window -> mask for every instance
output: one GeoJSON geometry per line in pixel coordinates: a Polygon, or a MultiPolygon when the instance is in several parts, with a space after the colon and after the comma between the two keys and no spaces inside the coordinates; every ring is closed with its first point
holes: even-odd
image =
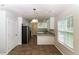
{"type": "Polygon", "coordinates": [[[58,21],[58,40],[61,44],[62,43],[67,46],[71,48],[73,48],[73,16],[67,16],[63,18],[63,19],[58,21]]]}

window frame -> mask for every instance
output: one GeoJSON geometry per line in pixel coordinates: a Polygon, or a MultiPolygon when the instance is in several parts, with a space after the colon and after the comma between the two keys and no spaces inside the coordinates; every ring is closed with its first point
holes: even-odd
{"type": "MultiPolygon", "coordinates": [[[[73,30],[71,31],[70,30],[68,31],[67,27],[67,23],[66,24],[65,23],[66,27],[65,29],[67,30],[64,30],[60,29],[59,25],[59,21],[61,23],[61,21],[66,21],[66,22],[69,20],[66,18],[71,17],[72,17],[72,18],[73,19],[73,17],[73,16],[65,16],[65,17],[58,21],[57,26],[58,24],[58,29],[57,27],[58,30],[58,34],[57,32],[58,38],[58,42],[70,50],[73,51],[74,45],[74,43],[72,41],[72,47],[68,46],[66,42],[65,41],[67,40],[67,36],[68,32],[70,33],[72,33],[73,37],[73,41],[74,41],[74,31],[73,30]],[[59,32],[63,32],[64,33],[63,36],[66,35],[66,39],[63,38],[64,42],[61,42],[59,36],[59,32]]],[[[73,24],[74,26],[74,20],[73,20],[72,20],[73,24]]],[[[73,27],[75,26],[71,27],[74,29],[73,27]]],[[[60,25],[61,25],[62,24],[60,24],[60,25]]],[[[63,25],[64,25],[64,24],[63,23],[63,25]]]]}

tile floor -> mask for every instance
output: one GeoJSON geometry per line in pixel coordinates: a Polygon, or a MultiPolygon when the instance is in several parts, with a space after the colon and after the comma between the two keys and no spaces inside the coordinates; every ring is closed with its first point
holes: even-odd
{"type": "Polygon", "coordinates": [[[30,40],[28,44],[19,45],[14,48],[13,50],[8,53],[8,55],[62,55],[54,45],[37,45],[37,40],[35,39],[37,39],[34,35],[31,40],[30,40]]]}

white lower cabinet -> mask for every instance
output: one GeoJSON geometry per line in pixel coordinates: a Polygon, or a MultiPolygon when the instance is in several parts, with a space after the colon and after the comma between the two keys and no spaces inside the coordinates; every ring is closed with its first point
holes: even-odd
{"type": "Polygon", "coordinates": [[[38,34],[37,39],[37,45],[53,45],[54,43],[54,37],[50,35],[43,35],[39,36],[38,34]]]}

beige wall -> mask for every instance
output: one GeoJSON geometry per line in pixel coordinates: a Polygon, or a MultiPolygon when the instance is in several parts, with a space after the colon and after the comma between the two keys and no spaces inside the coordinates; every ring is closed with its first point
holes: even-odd
{"type": "Polygon", "coordinates": [[[56,40],[55,41],[55,45],[62,53],[66,55],[67,54],[71,54],[71,55],[75,54],[79,54],[79,5],[72,5],[72,6],[63,12],[58,16],[54,19],[56,19],[56,23],[55,24],[56,26],[55,27],[56,31],[55,29],[56,35],[57,35],[57,24],[58,20],[64,18],[62,17],[72,15],[74,18],[74,40],[73,44],[74,44],[73,50],[68,49],[68,48],[61,44],[57,41],[57,36],[55,38],[56,40]]]}
{"type": "Polygon", "coordinates": [[[34,35],[37,35],[37,27],[38,23],[31,23],[32,27],[31,31],[33,32],[30,34],[34,35]]]}

